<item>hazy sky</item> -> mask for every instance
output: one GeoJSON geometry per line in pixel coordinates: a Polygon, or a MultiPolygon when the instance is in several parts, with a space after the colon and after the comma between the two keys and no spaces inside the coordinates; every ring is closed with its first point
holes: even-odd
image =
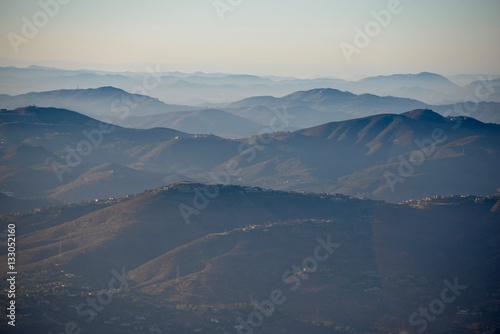
{"type": "Polygon", "coordinates": [[[387,10],[389,1],[367,0],[111,0],[58,0],[69,3],[53,7],[54,0],[0,0],[0,65],[47,65],[65,68],[82,68],[116,70],[143,70],[146,64],[160,64],[165,71],[248,73],[262,75],[286,75],[303,77],[324,76],[352,77],[351,76],[429,71],[447,75],[462,73],[500,73],[500,0],[401,0],[397,15],[393,13],[386,27],[373,23],[372,11],[387,10]],[[367,24],[373,28],[369,45],[357,48],[349,64],[339,45],[344,42],[354,46],[355,27],[365,30],[367,24]],[[235,4],[220,17],[214,7],[214,2],[235,4]],[[52,17],[42,12],[41,3],[51,4],[52,17]],[[38,23],[37,33],[23,27],[38,23]],[[18,53],[12,46],[17,43],[18,53]]]}

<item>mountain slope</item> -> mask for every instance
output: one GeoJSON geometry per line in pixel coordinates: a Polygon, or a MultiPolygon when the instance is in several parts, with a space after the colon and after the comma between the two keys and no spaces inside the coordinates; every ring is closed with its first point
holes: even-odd
{"type": "Polygon", "coordinates": [[[328,121],[346,120],[352,118],[384,113],[398,113],[408,110],[427,107],[424,103],[414,100],[392,97],[382,97],[369,94],[358,95],[351,93],[329,88],[323,88],[306,91],[299,91],[280,98],[276,98],[268,96],[248,98],[228,105],[227,110],[231,112],[248,118],[256,122],[267,125],[273,117],[275,118],[278,113],[282,114],[284,111],[292,116],[289,120],[289,127],[303,128],[306,127],[301,117],[295,118],[302,113],[307,114],[311,111],[316,112],[311,115],[316,123],[313,125],[319,125],[328,121]],[[322,117],[318,117],[318,112],[322,112],[322,117]],[[266,117],[259,115],[266,112],[266,117]]]}
{"type": "MultiPolygon", "coordinates": [[[[6,192],[17,190],[16,197],[41,196],[63,193],[77,184],[86,187],[82,180],[90,169],[109,163],[124,166],[127,176],[142,173],[141,180],[158,180],[155,185],[145,181],[148,187],[164,185],[166,180],[196,180],[211,183],[229,183],[287,190],[335,192],[397,202],[412,198],[469,193],[484,195],[497,193],[500,186],[495,168],[500,164],[500,127],[494,124],[486,124],[467,117],[445,118],[427,109],[420,109],[400,114],[384,114],[326,124],[293,132],[282,132],[241,139],[226,139],[209,135],[189,135],[175,130],[160,128],[141,130],[109,126],[110,132],[100,131],[101,123],[71,112],[56,111],[61,114],[57,121],[50,121],[52,109],[33,108],[1,112],[4,121],[0,126],[7,150],[19,145],[39,146],[54,155],[51,160],[44,156],[39,164],[32,158],[25,157],[14,167],[6,163],[3,167],[6,171],[2,179],[6,192]],[[32,188],[24,180],[35,178],[47,183],[43,185],[37,180],[32,188]],[[89,131],[93,133],[95,145],[90,142],[88,136],[89,131]],[[64,182],[57,185],[60,174],[64,182]],[[175,179],[163,179],[172,174],[175,179]],[[60,164],[53,168],[54,160],[60,164]]],[[[113,175],[111,183],[119,195],[124,195],[119,176],[113,175]]],[[[118,197],[100,187],[101,191],[93,197],[118,197]]],[[[129,181],[137,185],[136,192],[144,189],[140,183],[129,181]]],[[[73,194],[78,194],[78,188],[74,188],[73,194]]]]}
{"type": "Polygon", "coordinates": [[[263,149],[249,165],[245,160],[249,154],[240,156],[238,161],[243,170],[237,176],[244,182],[280,189],[335,192],[340,191],[351,195],[372,197],[392,201],[438,194],[469,193],[496,193],[500,187],[494,170],[499,164],[499,126],[489,125],[467,118],[450,120],[430,111],[421,110],[399,115],[381,115],[341,122],[335,122],[312,128],[289,133],[274,135],[274,140],[263,149]],[[457,177],[462,178],[466,175],[471,178],[464,182],[457,182],[457,177]],[[392,179],[386,176],[397,177],[396,185],[390,186],[392,179]],[[365,170],[370,170],[370,177],[361,177],[365,170]],[[407,159],[416,159],[411,165],[407,159]],[[421,186],[410,187],[416,183],[421,186]],[[450,183],[456,186],[447,187],[450,183]]]}
{"type": "Polygon", "coordinates": [[[53,107],[73,110],[91,116],[107,117],[113,119],[122,119],[134,115],[148,115],[175,111],[192,110],[197,108],[178,105],[169,105],[148,96],[136,94],[131,94],[121,89],[113,87],[101,87],[94,89],[75,89],[57,90],[37,93],[35,92],[13,96],[4,96],[0,97],[0,108],[11,109],[22,107],[35,105],[41,107],[53,107]]]}
{"type": "Polygon", "coordinates": [[[114,197],[121,197],[143,191],[157,186],[163,184],[168,184],[187,179],[187,177],[176,175],[162,174],[136,170],[121,165],[108,163],[91,168],[74,180],[63,185],[59,185],[52,190],[49,190],[50,198],[58,200],[62,202],[76,202],[86,200],[93,197],[103,198],[114,197]]]}
{"type": "Polygon", "coordinates": [[[138,117],[129,117],[119,123],[119,125],[128,127],[143,128],[164,127],[178,130],[183,132],[195,134],[213,134],[223,137],[248,137],[253,135],[257,135],[262,126],[244,118],[216,109],[207,109],[203,110],[174,112],[138,117]]]}
{"type": "Polygon", "coordinates": [[[155,144],[191,136],[175,130],[158,128],[145,130],[127,129],[102,122],[69,110],[50,108],[27,107],[9,111],[5,110],[0,112],[0,134],[3,140],[0,150],[0,186],[3,191],[12,193],[17,197],[45,197],[65,201],[77,201],[99,197],[115,197],[137,192],[169,182],[191,179],[172,172],[155,173],[125,167],[138,161],[136,155],[145,155],[155,144]]]}
{"type": "MultiPolygon", "coordinates": [[[[336,195],[279,192],[247,187],[179,183],[142,193],[132,198],[42,209],[35,213],[0,217],[3,232],[8,223],[15,223],[19,234],[18,269],[24,273],[18,301],[30,305],[32,298],[49,301],[43,312],[36,313],[22,325],[38,323],[38,329],[59,328],[53,320],[55,315],[74,316],[75,309],[62,306],[85,301],[89,296],[102,295],[113,270],[128,282],[125,291],[111,295],[114,301],[98,319],[110,319],[118,314],[145,315],[139,321],[144,326],[156,325],[163,330],[181,325],[187,327],[176,332],[190,332],[199,327],[208,332],[235,331],[234,326],[246,322],[249,314],[260,309],[255,305],[271,298],[273,291],[278,291],[284,297],[258,327],[263,333],[290,332],[302,327],[309,333],[378,331],[395,332],[417,330],[407,321],[410,314],[434,300],[443,288],[443,280],[454,281],[466,286],[459,297],[429,328],[436,332],[453,329],[456,333],[475,324],[483,327],[496,323],[498,302],[492,294],[499,288],[497,259],[499,255],[498,197],[448,197],[423,200],[394,205],[336,195]],[[179,209],[181,204],[193,206],[195,197],[204,202],[200,194],[210,194],[206,205],[186,224],[179,209]],[[477,310],[482,316],[457,321],[456,306],[477,310]]],[[[105,324],[99,320],[86,325],[80,316],[79,323],[93,332],[132,332],[117,323],[105,324]]]]}
{"type": "Polygon", "coordinates": [[[0,192],[0,214],[3,214],[15,212],[29,211],[34,208],[46,206],[55,204],[56,203],[49,200],[33,199],[23,199],[11,197],[0,192]]]}
{"type": "Polygon", "coordinates": [[[452,105],[445,105],[433,106],[432,109],[439,113],[443,115],[450,116],[468,116],[476,119],[482,122],[487,123],[493,123],[500,124],[500,102],[482,102],[476,103],[466,102],[464,103],[456,103],[452,105]]]}

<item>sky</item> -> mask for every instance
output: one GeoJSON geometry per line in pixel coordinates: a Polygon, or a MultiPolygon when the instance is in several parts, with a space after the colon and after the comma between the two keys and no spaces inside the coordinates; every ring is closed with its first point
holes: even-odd
{"type": "Polygon", "coordinates": [[[72,69],[94,69],[116,71],[142,71],[146,65],[159,64],[164,71],[243,73],[247,74],[304,77],[338,77],[342,78],[399,73],[437,72],[444,75],[463,74],[500,74],[500,0],[494,0],[217,0],[0,0],[0,66],[21,66],[38,65],[72,69]],[[375,18],[374,13],[378,13],[380,24],[375,18]]]}

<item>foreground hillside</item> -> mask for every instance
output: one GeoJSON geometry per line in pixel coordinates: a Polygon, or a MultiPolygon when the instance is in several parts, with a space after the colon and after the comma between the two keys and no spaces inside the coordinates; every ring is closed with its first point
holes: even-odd
{"type": "MultiPolygon", "coordinates": [[[[17,270],[23,275],[18,284],[18,322],[23,333],[60,332],[69,321],[88,333],[135,333],[139,331],[189,333],[195,330],[210,333],[358,333],[417,332],[425,323],[431,333],[486,333],[488,327],[497,325],[500,309],[498,297],[500,198],[467,196],[445,197],[415,201],[395,205],[338,195],[293,193],[237,186],[207,186],[203,184],[185,182],[159,188],[123,199],[102,200],[36,210],[30,213],[1,216],[2,233],[10,223],[16,225],[17,247],[17,270]],[[451,284],[459,287],[445,295],[447,302],[430,322],[417,313],[420,308],[436,307],[442,290],[451,284]]],[[[2,241],[2,261],[6,261],[6,242],[2,241]]]]}

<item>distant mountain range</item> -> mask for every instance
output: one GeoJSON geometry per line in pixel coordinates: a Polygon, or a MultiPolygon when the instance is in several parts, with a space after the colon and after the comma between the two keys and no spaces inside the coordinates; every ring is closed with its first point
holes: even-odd
{"type": "Polygon", "coordinates": [[[500,103],[492,102],[466,103],[431,106],[416,100],[387,96],[382,97],[370,94],[359,95],[330,88],[322,88],[295,92],[280,98],[269,96],[258,96],[245,99],[214,109],[165,104],[157,99],[142,95],[132,94],[114,87],[103,87],[95,89],[61,90],[12,96],[0,95],[0,108],[11,109],[33,105],[40,107],[56,107],[76,111],[92,117],[126,127],[141,128],[166,127],[193,134],[214,134],[218,136],[236,138],[246,137],[269,131],[269,125],[282,115],[288,115],[285,126],[273,126],[278,129],[289,131],[311,127],[334,121],[348,120],[353,118],[388,113],[400,113],[408,110],[430,108],[446,116],[466,115],[488,123],[500,123],[500,103]]]}
{"type": "Polygon", "coordinates": [[[30,107],[0,112],[0,129],[2,144],[0,189],[21,198],[46,197],[57,200],[76,201],[98,197],[116,197],[130,194],[177,180],[197,180],[205,182],[225,182],[287,190],[333,192],[398,202],[403,200],[431,195],[473,194],[484,195],[497,193],[500,188],[495,167],[499,165],[500,125],[485,124],[471,118],[461,117],[445,118],[429,110],[417,110],[401,114],[385,114],[332,123],[293,132],[282,132],[244,139],[225,139],[211,135],[193,135],[165,128],[142,130],[114,127],[75,112],[61,109],[30,107]]]}
{"type": "Polygon", "coordinates": [[[49,107],[64,108],[76,111],[84,114],[115,119],[125,118],[130,115],[139,116],[149,115],[159,113],[166,113],[174,111],[183,111],[196,109],[198,108],[178,105],[169,105],[148,96],[136,94],[131,94],[120,89],[112,87],[102,87],[94,89],[69,89],[25,94],[14,96],[0,95],[0,107],[9,109],[28,106],[49,107]]]}
{"type": "Polygon", "coordinates": [[[411,98],[432,103],[439,103],[443,101],[457,101],[459,92],[462,91],[462,87],[455,84],[443,76],[433,73],[424,72],[417,74],[396,74],[388,76],[380,76],[365,78],[353,84],[351,88],[353,92],[370,92],[379,95],[388,95],[411,98]]]}
{"type": "MultiPolygon", "coordinates": [[[[284,96],[297,91],[304,91],[322,87],[362,94],[368,93],[383,96],[394,96],[419,100],[429,104],[448,104],[473,100],[477,97],[487,102],[500,102],[500,82],[497,76],[475,75],[452,77],[457,84],[438,74],[425,72],[414,74],[398,74],[387,76],[368,77],[357,81],[350,81],[334,78],[301,79],[278,77],[262,77],[242,74],[204,73],[199,72],[190,74],[177,72],[162,72],[160,68],[155,68],[155,75],[159,82],[158,86],[147,91],[147,94],[173,105],[200,105],[204,108],[220,108],[220,104],[231,103],[248,97],[265,95],[284,96]],[[487,96],[482,93],[478,97],[477,90],[485,80],[490,80],[493,88],[487,96]]],[[[6,67],[0,68],[0,75],[3,79],[0,83],[0,93],[15,95],[38,91],[57,90],[63,88],[95,88],[105,86],[112,86],[131,92],[144,91],[144,79],[154,68],[150,68],[142,73],[122,73],[82,70],[74,71],[35,66],[26,68],[6,67]]]]}
{"type": "Polygon", "coordinates": [[[291,114],[294,118],[290,119],[290,127],[295,128],[303,128],[337,120],[343,120],[384,113],[399,113],[403,111],[427,107],[424,103],[414,100],[392,97],[381,97],[369,94],[356,95],[352,93],[329,89],[315,89],[307,91],[301,91],[279,98],[268,96],[248,98],[228,105],[226,110],[259,123],[268,125],[277,112],[283,111],[291,114]]]}

